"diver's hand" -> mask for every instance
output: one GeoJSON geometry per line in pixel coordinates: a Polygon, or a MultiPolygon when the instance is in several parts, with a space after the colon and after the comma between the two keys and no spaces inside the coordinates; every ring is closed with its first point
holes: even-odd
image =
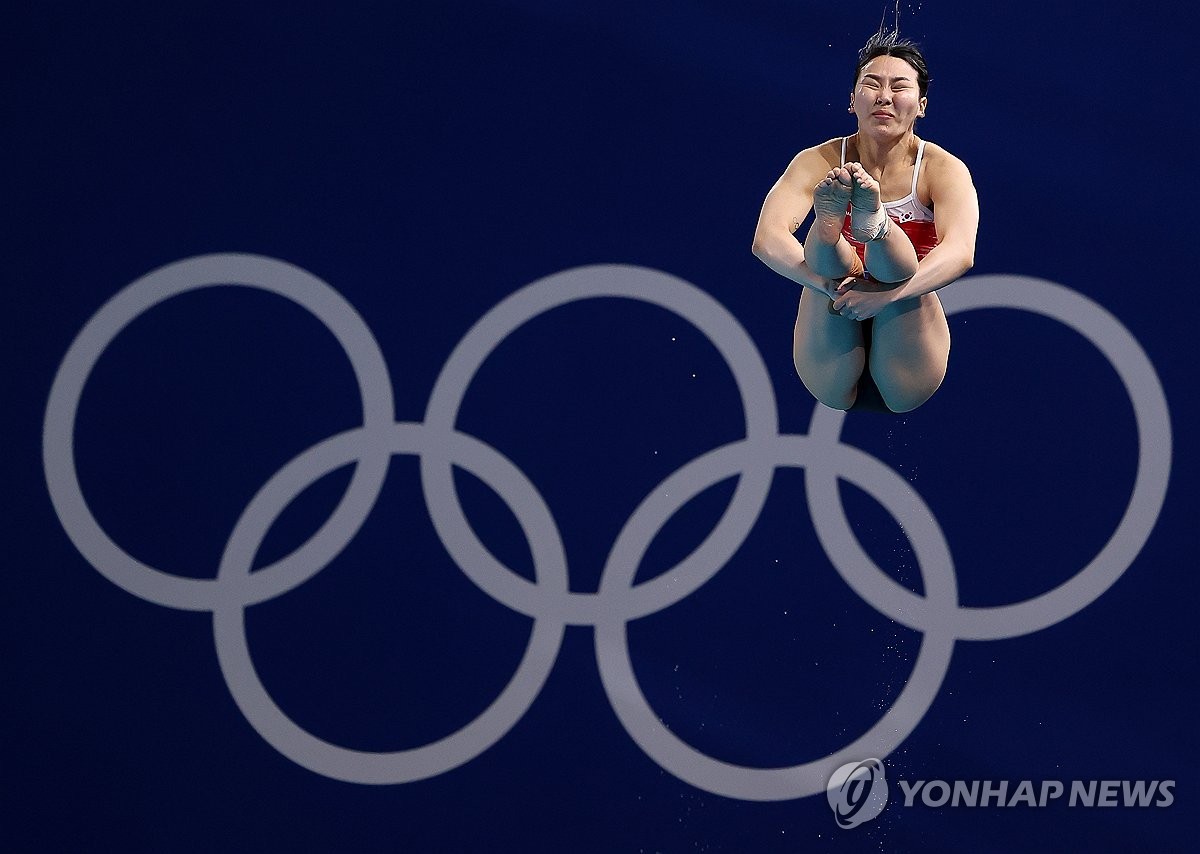
{"type": "Polygon", "coordinates": [[[893,286],[880,287],[880,283],[861,278],[850,278],[840,282],[831,296],[833,300],[832,308],[837,313],[850,320],[863,321],[874,317],[887,306],[896,300],[899,295],[900,288],[893,286]]]}

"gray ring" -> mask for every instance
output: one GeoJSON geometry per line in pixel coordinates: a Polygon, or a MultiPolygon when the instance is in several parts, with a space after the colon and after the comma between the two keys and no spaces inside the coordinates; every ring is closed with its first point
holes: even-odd
{"type": "MultiPolygon", "coordinates": [[[[250,725],[281,754],[313,772],[336,779],[365,784],[395,784],[430,778],[467,762],[494,745],[522,717],[539,694],[555,662],[565,627],[561,620],[536,618],[526,652],[507,686],[485,711],[459,730],[423,747],[390,752],[368,752],[334,745],[308,732],[290,719],[274,701],[257,675],[246,638],[244,605],[230,595],[214,607],[214,637],[219,664],[233,698],[250,725]]],[[[480,478],[510,505],[530,543],[537,580],[561,591],[568,585],[565,557],[545,531],[555,525],[544,508],[528,498],[536,492],[519,471],[485,444],[463,434],[447,435],[422,424],[400,423],[372,435],[362,428],[343,433],[316,445],[288,463],[260,490],[239,519],[222,558],[218,579],[236,589],[236,582],[251,579],[251,563],[267,531],[289,502],[323,475],[384,447],[391,453],[423,453],[435,449],[480,478]]]]}
{"type": "MultiPolygon", "coordinates": [[[[44,422],[43,461],[50,496],[62,526],[83,557],[115,585],[142,599],[178,609],[210,611],[225,595],[216,579],[196,579],[173,575],[142,563],[111,540],[90,511],[82,492],[74,459],[74,431],[79,401],[92,369],[114,338],[137,317],[161,302],[189,291],[226,284],[255,288],[278,294],[304,307],[325,324],[345,350],[355,373],[363,406],[364,425],[374,430],[387,426],[394,420],[394,402],[387,366],[372,333],[355,310],[338,292],[309,272],[279,260],[253,255],[231,253],[200,256],[171,263],[143,276],[117,293],[90,319],[68,349],[52,384],[44,422]]],[[[373,454],[360,459],[346,492],[333,514],[305,544],[272,566],[258,571],[252,586],[260,598],[271,598],[275,576],[286,586],[286,577],[304,573],[305,567],[356,528],[375,501],[386,477],[389,455],[373,454]]]]}

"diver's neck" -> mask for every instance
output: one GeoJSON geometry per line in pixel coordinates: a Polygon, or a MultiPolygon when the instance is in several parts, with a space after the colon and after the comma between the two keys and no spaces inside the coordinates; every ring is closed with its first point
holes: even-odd
{"type": "Polygon", "coordinates": [[[904,134],[894,137],[874,137],[859,133],[854,134],[854,140],[859,162],[876,177],[894,167],[911,165],[914,160],[919,140],[911,129],[904,134]]]}

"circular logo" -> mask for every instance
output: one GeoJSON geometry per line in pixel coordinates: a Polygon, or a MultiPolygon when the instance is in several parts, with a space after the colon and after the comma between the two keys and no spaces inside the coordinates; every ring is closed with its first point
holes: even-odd
{"type": "Polygon", "coordinates": [[[877,817],[887,803],[888,791],[884,766],[881,760],[872,758],[843,765],[833,772],[827,784],[827,798],[835,816],[838,826],[844,829],[850,829],[877,817]]]}

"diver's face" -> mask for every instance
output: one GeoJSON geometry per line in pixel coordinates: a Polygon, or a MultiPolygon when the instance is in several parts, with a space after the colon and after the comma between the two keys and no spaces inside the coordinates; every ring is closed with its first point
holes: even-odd
{"type": "Polygon", "coordinates": [[[917,119],[924,116],[927,99],[920,96],[916,71],[906,60],[891,56],[879,56],[867,63],[861,71],[852,96],[851,107],[858,120],[860,131],[880,133],[886,135],[910,131],[917,119]]]}

